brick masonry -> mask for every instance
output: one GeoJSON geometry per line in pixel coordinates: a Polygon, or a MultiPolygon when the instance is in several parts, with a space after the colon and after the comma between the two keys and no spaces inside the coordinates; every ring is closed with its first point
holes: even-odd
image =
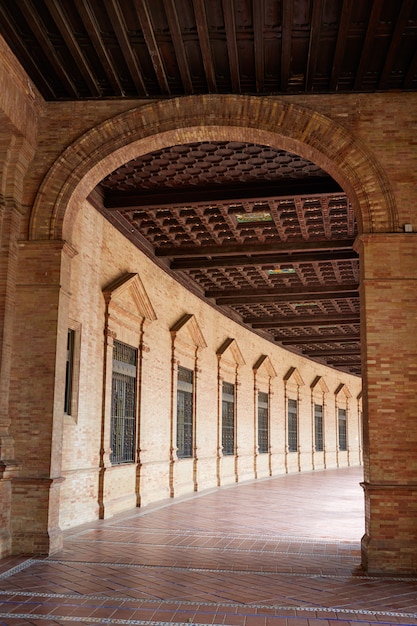
{"type": "Polygon", "coordinates": [[[234,481],[284,472],[361,462],[360,413],[363,401],[366,529],[363,545],[363,566],[371,572],[415,572],[417,560],[416,533],[417,506],[415,449],[417,434],[415,415],[416,347],[416,235],[403,233],[403,224],[410,223],[417,230],[414,196],[417,174],[417,95],[396,93],[266,98],[227,96],[203,96],[154,102],[44,103],[1,42],[0,90],[1,228],[0,316],[1,332],[0,493],[4,531],[0,537],[0,555],[19,552],[44,553],[59,549],[62,529],[101,515],[108,516],[139,502],[144,504],[172,495],[234,481]],[[172,144],[204,139],[238,139],[295,151],[323,167],[343,186],[354,206],[361,232],[357,244],[361,259],[361,319],[365,368],[363,399],[360,381],[286,353],[229,321],[183,289],[122,239],[85,200],[95,184],[119,165],[135,156],[172,144]],[[110,467],[107,432],[109,420],[108,349],[105,339],[105,286],[128,273],[138,274],[157,317],[152,321],[139,311],[138,320],[118,319],[114,332],[120,340],[139,346],[141,353],[139,463],[121,468],[110,467]],[[207,345],[198,356],[197,454],[195,462],[178,461],[172,453],[172,346],[170,330],[185,313],[194,315],[207,345]],[[218,457],[218,348],[233,337],[245,362],[238,366],[238,456],[231,462],[218,457]],[[267,464],[254,455],[254,363],[267,354],[277,375],[270,378],[272,451],[267,464]],[[76,322],[81,338],[77,419],[63,415],[63,387],[66,332],[76,322]],[[326,456],[313,455],[311,421],[312,386],[318,375],[325,382],[326,456]],[[285,397],[293,392],[299,400],[300,449],[294,458],[285,448],[285,397]],[[335,418],[340,384],[350,391],[344,397],[349,413],[349,451],[337,451],[335,418]],[[305,384],[284,383],[291,367],[297,371],[305,384]]]}

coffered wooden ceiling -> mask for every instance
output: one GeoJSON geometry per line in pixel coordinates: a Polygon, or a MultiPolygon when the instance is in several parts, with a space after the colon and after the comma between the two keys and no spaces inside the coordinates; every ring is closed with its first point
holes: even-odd
{"type": "MultiPolygon", "coordinates": [[[[170,147],[133,160],[108,176],[90,196],[104,215],[161,266],[198,295],[273,342],[339,369],[361,374],[359,325],[358,258],[352,247],[356,232],[355,216],[347,196],[326,172],[299,156],[265,146],[228,141],[208,142],[201,142],[170,147]]],[[[47,101],[119,98],[150,99],[209,93],[271,95],[308,93],[414,91],[417,87],[417,0],[0,0],[0,32],[47,101]]]]}

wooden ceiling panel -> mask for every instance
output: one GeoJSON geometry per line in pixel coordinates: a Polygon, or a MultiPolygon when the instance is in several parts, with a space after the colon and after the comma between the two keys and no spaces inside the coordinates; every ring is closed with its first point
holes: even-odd
{"type": "MultiPolygon", "coordinates": [[[[294,351],[360,375],[359,312],[359,262],[352,246],[357,231],[353,209],[343,190],[320,167],[296,155],[262,146],[230,141],[173,146],[135,159],[107,176],[90,199],[122,233],[182,283],[238,322],[250,325],[253,331],[294,351]]],[[[205,93],[276,95],[282,94],[404,90],[417,90],[417,0],[187,0],[0,0],[0,32],[47,101],[119,98],[153,98],[205,93]]]]}
{"type": "Polygon", "coordinates": [[[299,0],[296,4],[291,0],[124,0],[74,0],[73,4],[62,0],[22,0],[18,3],[0,0],[0,31],[47,100],[124,97],[149,97],[208,92],[257,93],[282,93],[401,89],[416,89],[417,0],[403,0],[395,3],[390,0],[299,0]]]}
{"type": "Polygon", "coordinates": [[[356,232],[356,223],[352,208],[345,194],[323,170],[298,155],[256,144],[222,141],[218,142],[202,142],[170,147],[139,157],[119,168],[101,182],[99,195],[102,200],[99,210],[137,245],[150,254],[182,283],[234,319],[250,326],[254,331],[275,342],[298,340],[283,346],[324,362],[337,358],[337,367],[346,368],[350,358],[359,354],[358,336],[359,310],[359,269],[357,253],[352,248],[356,232]],[[332,324],[342,339],[322,343],[317,336],[331,334],[332,324]],[[311,334],[316,337],[314,344],[301,338],[311,334]]]}

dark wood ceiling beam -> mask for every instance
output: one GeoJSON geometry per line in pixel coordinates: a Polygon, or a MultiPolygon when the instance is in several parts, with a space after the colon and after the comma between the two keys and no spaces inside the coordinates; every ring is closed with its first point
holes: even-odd
{"type": "Polygon", "coordinates": [[[292,39],[293,17],[293,8],[294,4],[293,0],[283,0],[282,5],[282,27],[281,50],[281,91],[284,92],[288,91],[289,80],[291,73],[291,47],[292,39]]]}
{"type": "Polygon", "coordinates": [[[99,97],[103,94],[99,86],[96,78],[91,70],[91,66],[84,56],[68,22],[67,17],[62,7],[53,0],[44,0],[46,5],[58,28],[65,42],[70,53],[90,90],[92,96],[99,97]]]}
{"type": "Polygon", "coordinates": [[[308,230],[305,217],[304,204],[303,199],[298,196],[294,198],[294,202],[298,219],[299,224],[302,236],[304,240],[308,240],[309,236],[308,230]]]}
{"type": "Polygon", "coordinates": [[[265,61],[264,56],[264,39],[263,35],[264,27],[264,2],[255,2],[252,3],[253,9],[253,19],[254,41],[255,76],[257,93],[262,93],[264,89],[265,61]]]}
{"type": "MultiPolygon", "coordinates": [[[[187,247],[183,246],[179,247],[166,247],[156,248],[155,252],[156,256],[163,257],[179,258],[200,257],[207,256],[212,257],[217,256],[250,255],[255,254],[262,255],[299,253],[343,250],[351,253],[354,239],[343,239],[341,240],[311,241],[281,242],[267,245],[261,244],[226,244],[219,246],[197,246],[187,247]]],[[[358,254],[354,253],[356,258],[358,254]]]]}
{"type": "MultiPolygon", "coordinates": [[[[325,250],[321,251],[292,253],[289,257],[288,254],[275,254],[230,256],[221,258],[217,257],[211,258],[199,257],[173,260],[171,264],[171,269],[176,270],[206,269],[218,267],[223,267],[262,266],[260,267],[304,263],[317,263],[331,261],[335,263],[339,261],[358,261],[358,254],[352,248],[345,250],[325,250]]],[[[223,248],[220,247],[218,255],[221,255],[223,248]]],[[[272,248],[268,244],[268,250],[272,248]]]]}
{"type": "Polygon", "coordinates": [[[139,95],[144,96],[148,95],[142,76],[142,71],[140,67],[136,56],[131,46],[128,35],[128,28],[124,21],[123,14],[117,1],[118,0],[103,0],[108,14],[113,26],[114,30],[132,79],[139,95]]]}
{"type": "Polygon", "coordinates": [[[360,294],[356,291],[350,292],[323,292],[319,294],[308,294],[300,296],[299,294],[285,294],[263,295],[256,295],[258,294],[237,297],[235,296],[230,297],[224,296],[216,298],[216,304],[223,306],[227,305],[250,304],[285,303],[302,302],[303,304],[312,303],[316,301],[331,300],[335,299],[339,300],[346,299],[358,298],[360,294]]]}
{"type": "Polygon", "coordinates": [[[362,364],[361,360],[340,360],[326,359],[326,361],[328,365],[333,367],[350,368],[360,368],[362,364]]]}
{"type": "Polygon", "coordinates": [[[386,55],[384,67],[379,80],[379,89],[385,89],[389,88],[389,80],[395,60],[399,50],[402,38],[406,29],[407,23],[414,8],[414,0],[403,0],[400,5],[401,7],[393,34],[388,52],[386,55]]]}
{"type": "Polygon", "coordinates": [[[330,334],[326,335],[310,335],[301,337],[301,336],[290,338],[286,336],[278,337],[275,336],[275,341],[279,342],[283,345],[295,345],[317,344],[334,343],[351,343],[360,341],[360,334],[354,334],[350,335],[346,334],[330,334]]]}
{"type": "Polygon", "coordinates": [[[74,0],[76,8],[82,20],[84,26],[90,38],[94,48],[110,83],[116,95],[123,96],[124,92],[113,63],[111,58],[102,39],[100,30],[96,20],[95,14],[92,10],[88,0],[74,0]]]}
{"type": "Polygon", "coordinates": [[[361,88],[364,75],[369,64],[369,59],[375,44],[375,36],[380,20],[383,4],[384,3],[376,1],[372,5],[371,14],[368,23],[367,31],[362,49],[360,62],[356,73],[354,89],[359,91],[361,88]]]}
{"type": "Polygon", "coordinates": [[[320,31],[322,20],[324,0],[316,0],[313,3],[310,31],[308,54],[305,81],[305,91],[311,91],[316,70],[320,41],[320,31]]]}
{"type": "Polygon", "coordinates": [[[330,315],[288,316],[264,318],[254,317],[249,317],[244,319],[244,323],[249,324],[255,329],[279,328],[326,326],[326,325],[337,326],[349,324],[358,324],[360,320],[359,314],[345,314],[341,315],[330,315]]]}
{"type": "Polygon", "coordinates": [[[174,0],[163,0],[164,8],[167,19],[178,66],[184,90],[186,94],[192,94],[194,90],[185,48],[178,16],[174,0]]]}
{"type": "Polygon", "coordinates": [[[57,75],[62,82],[64,87],[70,96],[76,98],[80,97],[78,91],[72,79],[63,67],[54,47],[51,42],[38,13],[34,8],[31,0],[23,0],[19,3],[19,7],[24,17],[27,22],[54,70],[57,75]]]}
{"type": "Polygon", "coordinates": [[[0,15],[5,31],[3,35],[20,60],[22,65],[26,68],[31,79],[45,98],[53,98],[57,96],[49,81],[44,77],[44,68],[39,68],[38,64],[34,61],[33,55],[29,54],[27,48],[23,45],[14,23],[10,19],[9,15],[6,11],[4,6],[0,2],[0,15]]]}
{"type": "Polygon", "coordinates": [[[226,38],[229,62],[230,80],[231,78],[232,89],[234,93],[241,93],[239,62],[236,34],[234,0],[222,0],[224,20],[225,22],[226,38]]]}
{"type": "Polygon", "coordinates": [[[296,196],[308,198],[327,196],[337,197],[344,193],[336,181],[329,178],[320,178],[315,180],[307,179],[296,181],[270,182],[264,181],[260,184],[254,184],[237,187],[233,186],[216,188],[215,186],[180,190],[169,190],[162,192],[138,192],[133,194],[129,193],[105,191],[104,204],[105,209],[120,211],[138,209],[159,209],[177,207],[187,207],[195,205],[207,206],[213,204],[236,204],[240,202],[258,202],[277,199],[292,199],[296,196]]]}
{"type": "Polygon", "coordinates": [[[404,83],[404,89],[408,90],[413,88],[413,84],[415,80],[417,72],[417,46],[413,57],[413,58],[407,71],[405,76],[404,83]]]}
{"type": "Polygon", "coordinates": [[[134,3],[147,47],[149,52],[157,80],[162,94],[166,95],[170,94],[170,90],[164,66],[154,32],[148,5],[146,0],[134,0],[134,3]]]}
{"type": "Polygon", "coordinates": [[[356,356],[360,356],[360,347],[353,349],[348,348],[334,349],[335,350],[330,349],[316,350],[312,350],[306,349],[302,351],[304,355],[314,358],[317,357],[324,357],[322,358],[333,357],[356,356]]]}
{"type": "Polygon", "coordinates": [[[342,294],[349,292],[357,292],[359,287],[358,283],[348,284],[343,284],[330,286],[326,285],[321,285],[298,288],[288,288],[284,287],[280,289],[275,287],[268,287],[256,289],[251,288],[231,289],[220,290],[220,289],[207,290],[204,297],[211,298],[229,297],[231,298],[235,297],[239,299],[246,296],[252,296],[261,297],[270,295],[281,296],[292,296],[300,298],[307,296],[320,296],[321,294],[336,293],[342,294]]]}
{"type": "Polygon", "coordinates": [[[345,51],[347,35],[349,30],[352,8],[353,4],[353,0],[343,0],[343,3],[340,16],[338,33],[335,50],[332,67],[330,82],[330,90],[337,90],[338,83],[343,61],[345,51]]]}
{"type": "Polygon", "coordinates": [[[199,41],[203,62],[207,83],[209,93],[216,93],[216,81],[211,49],[207,19],[204,0],[192,0],[193,2],[195,16],[199,41]]]}

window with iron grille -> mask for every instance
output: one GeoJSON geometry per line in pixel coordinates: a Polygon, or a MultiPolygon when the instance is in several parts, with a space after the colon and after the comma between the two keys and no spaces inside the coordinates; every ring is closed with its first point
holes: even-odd
{"type": "Polygon", "coordinates": [[[292,399],[288,399],[288,452],[296,452],[298,449],[298,435],[297,412],[297,400],[292,399]]]}
{"type": "Polygon", "coordinates": [[[222,439],[223,455],[233,455],[235,452],[235,388],[233,384],[225,382],[223,382],[222,389],[222,439]]]}
{"type": "Polygon", "coordinates": [[[72,415],[73,401],[74,366],[75,342],[75,329],[68,329],[67,338],[66,368],[65,392],[64,401],[64,412],[68,415],[72,415]]]}
{"type": "Polygon", "coordinates": [[[136,398],[137,370],[137,350],[125,344],[115,341],[113,351],[112,393],[111,414],[111,440],[110,444],[112,451],[110,458],[112,465],[134,462],[135,444],[136,398]]]}
{"type": "Polygon", "coordinates": [[[339,446],[339,450],[343,451],[347,451],[347,427],[346,410],[338,408],[338,424],[339,446]]]}
{"type": "Polygon", "coordinates": [[[193,371],[179,366],[177,380],[177,456],[180,458],[187,458],[192,457],[193,453],[193,371]]]}
{"type": "Polygon", "coordinates": [[[258,392],[258,447],[259,453],[267,453],[269,446],[269,427],[268,412],[269,408],[268,401],[268,394],[263,392],[258,392]]]}
{"type": "Polygon", "coordinates": [[[314,408],[314,424],[315,446],[315,451],[323,451],[323,406],[315,403],[314,408]]]}

